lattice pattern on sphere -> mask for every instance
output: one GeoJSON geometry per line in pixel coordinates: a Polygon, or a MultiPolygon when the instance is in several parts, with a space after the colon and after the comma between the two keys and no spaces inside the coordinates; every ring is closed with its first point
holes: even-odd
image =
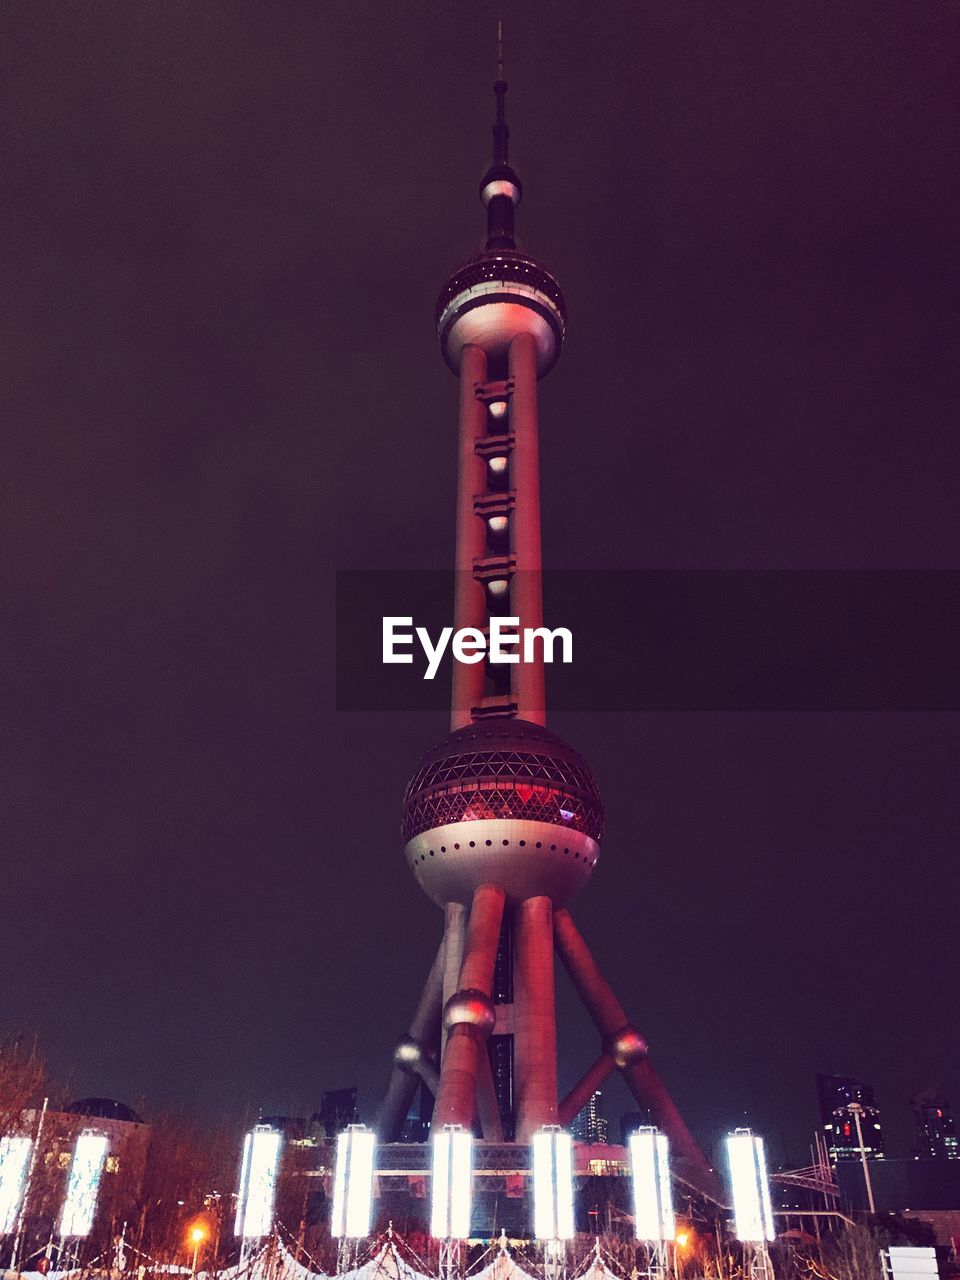
{"type": "Polygon", "coordinates": [[[458,786],[448,786],[417,794],[405,803],[402,818],[402,834],[405,842],[424,831],[449,823],[498,819],[520,819],[547,823],[584,832],[599,842],[603,834],[603,814],[599,799],[593,803],[571,792],[552,787],[527,785],[506,778],[497,784],[458,786]]]}
{"type": "Polygon", "coordinates": [[[502,777],[558,784],[583,793],[584,797],[600,805],[600,797],[593,776],[585,766],[555,756],[523,751],[506,750],[502,751],[471,751],[429,762],[420,769],[408,785],[404,804],[416,794],[446,783],[473,780],[478,782],[502,777]]]}

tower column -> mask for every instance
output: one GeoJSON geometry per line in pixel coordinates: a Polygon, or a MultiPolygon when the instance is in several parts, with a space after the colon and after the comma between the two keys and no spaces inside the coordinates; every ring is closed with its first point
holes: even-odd
{"type": "MultiPolygon", "coordinates": [[[[483,523],[474,512],[474,496],[484,491],[486,483],[485,463],[474,447],[484,434],[486,422],[486,406],[475,394],[476,387],[486,381],[487,357],[478,345],[465,345],[461,355],[459,373],[458,480],[456,527],[456,571],[454,613],[455,631],[465,627],[484,628],[487,620],[484,587],[474,578],[474,561],[483,557],[485,548],[485,533],[483,523]]],[[[451,729],[455,730],[471,723],[471,708],[481,702],[484,686],[485,663],[468,664],[454,661],[452,678],[451,729]]]]}
{"type": "MultiPolygon", "coordinates": [[[[510,406],[511,426],[515,439],[511,460],[511,479],[515,494],[515,506],[512,518],[516,571],[512,584],[512,611],[519,619],[521,628],[542,627],[542,606],[539,455],[537,387],[538,375],[536,342],[530,333],[524,332],[513,338],[509,350],[509,372],[514,385],[510,406]]],[[[544,673],[542,659],[532,663],[520,662],[515,668],[515,691],[519,718],[542,725],[546,724],[544,673]]]]}
{"type": "Polygon", "coordinates": [[[543,1125],[558,1123],[556,1024],[553,948],[552,904],[549,897],[541,896],[523,901],[515,911],[515,1057],[516,1137],[518,1142],[529,1142],[534,1132],[543,1125]]]}
{"type": "Polygon", "coordinates": [[[439,1128],[446,1124],[472,1125],[477,1097],[477,1084],[481,1069],[481,1057],[486,1051],[486,1040],[494,1025],[495,1014],[491,996],[499,935],[505,900],[504,889],[485,883],[477,888],[473,897],[459,988],[444,1007],[444,1020],[449,1029],[434,1110],[434,1125],[439,1128]]]}

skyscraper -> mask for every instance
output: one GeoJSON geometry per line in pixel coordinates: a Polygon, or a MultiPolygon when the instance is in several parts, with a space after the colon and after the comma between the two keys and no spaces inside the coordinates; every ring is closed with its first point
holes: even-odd
{"type": "Polygon", "coordinates": [[[960,1150],[949,1102],[933,1089],[921,1092],[911,1100],[916,1126],[918,1155],[922,1158],[930,1158],[960,1160],[960,1150]]]}
{"type": "Polygon", "coordinates": [[[573,1135],[578,1141],[591,1144],[606,1144],[608,1140],[608,1122],[601,1109],[601,1091],[597,1090],[591,1096],[587,1103],[574,1120],[571,1127],[573,1135]]]}
{"type": "Polygon", "coordinates": [[[831,1163],[843,1159],[859,1159],[862,1153],[858,1136],[856,1118],[850,1107],[858,1105],[862,1108],[860,1123],[864,1153],[871,1158],[883,1158],[884,1148],[879,1109],[876,1104],[873,1087],[850,1077],[817,1074],[817,1086],[822,1126],[831,1163]]]}

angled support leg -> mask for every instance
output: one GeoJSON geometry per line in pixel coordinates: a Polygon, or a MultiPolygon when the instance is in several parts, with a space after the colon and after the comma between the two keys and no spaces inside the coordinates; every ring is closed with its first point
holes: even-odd
{"type": "Polygon", "coordinates": [[[446,1124],[459,1124],[468,1129],[472,1124],[478,1098],[477,1085],[482,1066],[481,1055],[485,1056],[485,1042],[495,1022],[495,1012],[491,997],[494,970],[505,901],[504,891],[495,885],[481,885],[474,892],[458,989],[445,1005],[444,1020],[448,1033],[434,1110],[433,1124],[436,1129],[446,1124]]]}
{"type": "MultiPolygon", "coordinates": [[[[460,973],[463,962],[468,910],[465,906],[459,903],[452,902],[445,905],[445,916],[443,978],[443,991],[442,1002],[443,1008],[459,988],[460,973]]],[[[441,1064],[446,1047],[447,1031],[445,1027],[441,1027],[441,1047],[440,1060],[441,1064]]]]}
{"type": "Polygon", "coordinates": [[[584,1074],[559,1104],[558,1113],[558,1122],[563,1127],[569,1126],[594,1094],[604,1083],[615,1068],[616,1064],[612,1056],[603,1052],[596,1061],[584,1074]]]}
{"type": "Polygon", "coordinates": [[[620,1070],[639,1106],[649,1110],[654,1123],[667,1134],[675,1155],[683,1161],[688,1179],[713,1200],[720,1195],[718,1180],[693,1138],[649,1059],[646,1042],[628,1021],[624,1011],[566,909],[554,913],[554,937],[556,948],[580,997],[601,1035],[604,1054],[609,1055],[620,1070]]]}
{"type": "Polygon", "coordinates": [[[444,943],[442,939],[406,1034],[398,1042],[394,1051],[394,1066],[378,1120],[378,1131],[382,1141],[394,1141],[399,1136],[420,1078],[435,1095],[437,1084],[437,1071],[430,1054],[437,1048],[442,1002],[444,943]]]}

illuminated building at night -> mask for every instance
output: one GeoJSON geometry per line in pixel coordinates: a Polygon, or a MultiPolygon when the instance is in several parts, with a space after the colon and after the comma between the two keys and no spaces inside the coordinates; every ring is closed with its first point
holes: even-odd
{"type": "Polygon", "coordinates": [[[574,1137],[579,1141],[593,1145],[598,1144],[606,1144],[608,1140],[608,1122],[601,1109],[601,1091],[597,1090],[592,1095],[573,1122],[571,1127],[574,1137]]]}
{"type": "MultiPolygon", "coordinates": [[[[477,1130],[485,1143],[529,1145],[543,1126],[570,1127],[611,1073],[619,1068],[641,1111],[669,1137],[673,1157],[689,1183],[711,1189],[715,1178],[652,1065],[646,1042],[613,993],[572,917],[570,906],[597,869],[604,826],[603,804],[590,768],[577,751],[546,727],[543,651],[534,660],[511,664],[454,662],[450,733],[424,754],[406,790],[401,814],[406,861],[418,884],[443,913],[443,935],[406,1033],[399,1041],[378,1127],[381,1142],[397,1141],[420,1083],[434,1095],[432,1132],[451,1126],[477,1130]],[[564,1098],[558,1095],[554,955],[566,969],[600,1036],[596,1056],[564,1098]]],[[[484,250],[455,272],[441,290],[436,315],[441,354],[459,384],[454,630],[470,628],[485,636],[494,617],[513,617],[524,631],[542,627],[538,386],[560,357],[566,325],[565,299],[552,272],[517,248],[513,223],[523,188],[509,161],[503,78],[497,80],[492,163],[479,185],[488,225],[484,250]]]]}
{"type": "Polygon", "coordinates": [[[955,1124],[948,1101],[933,1090],[927,1090],[912,1098],[912,1106],[915,1118],[918,1155],[922,1158],[960,1160],[955,1124]]]}
{"type": "Polygon", "coordinates": [[[884,1146],[879,1110],[876,1105],[873,1087],[850,1077],[817,1074],[817,1085],[822,1127],[831,1162],[835,1163],[839,1160],[861,1158],[861,1148],[853,1107],[860,1106],[860,1127],[864,1151],[868,1158],[883,1158],[884,1146]]]}

